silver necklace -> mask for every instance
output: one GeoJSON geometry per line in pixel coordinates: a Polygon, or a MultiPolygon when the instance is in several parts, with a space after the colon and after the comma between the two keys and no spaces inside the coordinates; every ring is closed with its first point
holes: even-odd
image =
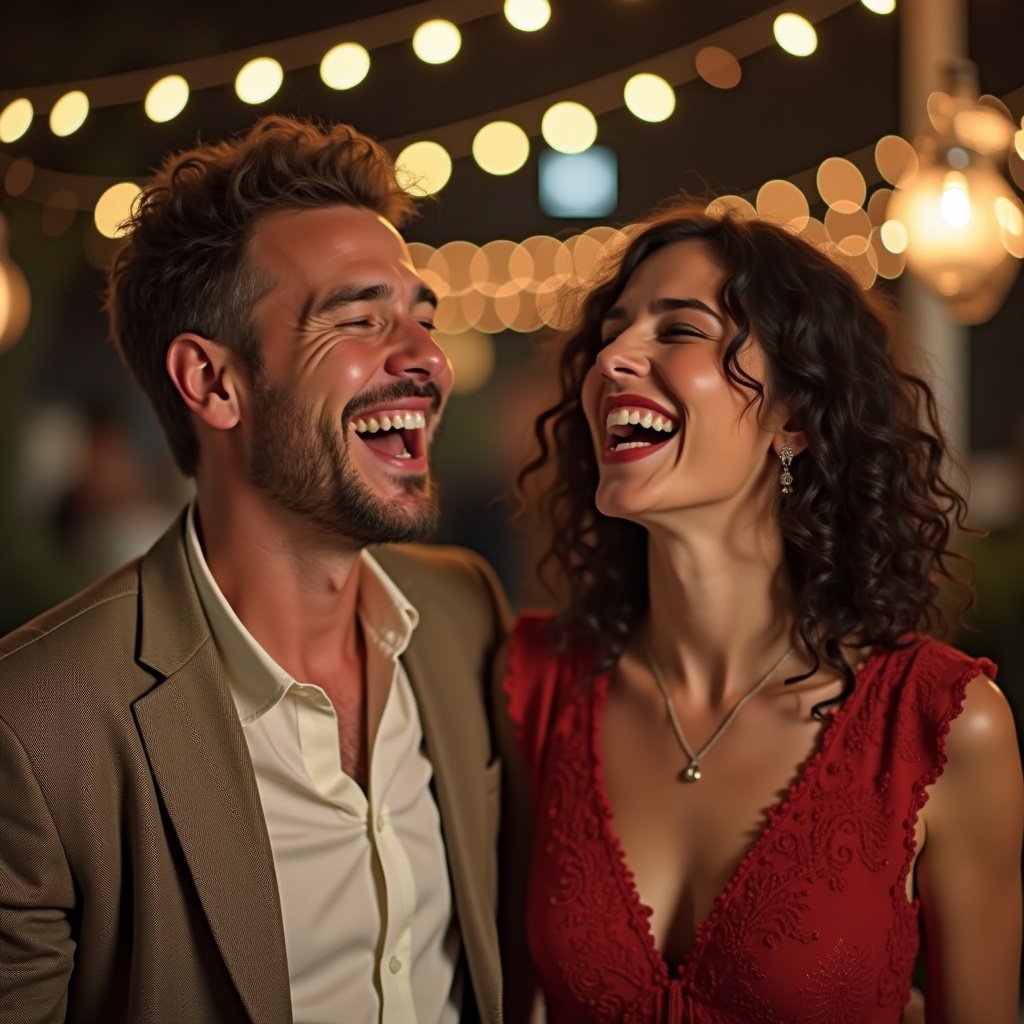
{"type": "Polygon", "coordinates": [[[782,667],[794,652],[794,647],[789,647],[767,672],[745,695],[740,698],[703,747],[695,753],[686,739],[669,691],[655,658],[650,638],[646,637],[646,644],[648,659],[653,677],[663,697],[670,723],[679,745],[689,760],[687,767],[680,773],[680,778],[687,782],[697,782],[702,778],[701,762],[714,746],[732,723],[746,703],[762,690],[782,667]]]}

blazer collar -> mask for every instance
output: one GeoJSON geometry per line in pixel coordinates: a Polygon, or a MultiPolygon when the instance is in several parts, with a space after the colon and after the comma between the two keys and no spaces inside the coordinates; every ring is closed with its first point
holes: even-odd
{"type": "Polygon", "coordinates": [[[216,647],[213,643],[185,557],[183,515],[143,558],[140,569],[139,660],[158,675],[159,683],[134,704],[136,720],[153,770],[153,774],[215,940],[253,1024],[278,1024],[291,1021],[291,999],[283,929],[273,858],[248,749],[216,647]]]}

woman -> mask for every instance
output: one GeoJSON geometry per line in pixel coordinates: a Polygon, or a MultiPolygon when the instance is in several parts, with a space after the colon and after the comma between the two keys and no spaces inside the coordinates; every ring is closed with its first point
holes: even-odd
{"type": "MultiPolygon", "coordinates": [[[[510,806],[525,792],[533,806],[532,850],[514,850],[523,833],[510,816],[506,915],[526,906],[526,932],[551,1022],[758,1022],[897,1022],[908,1001],[921,917],[927,950],[927,1021],[996,1024],[1016,1022],[1021,925],[1020,858],[1022,787],[1012,719],[987,660],[974,660],[918,632],[937,620],[937,576],[950,579],[948,539],[966,512],[964,501],[940,474],[944,452],[928,386],[894,365],[890,327],[880,305],[825,255],[781,227],[677,206],[640,226],[612,271],[591,290],[560,358],[561,399],[537,424],[541,452],[523,478],[551,480],[542,498],[554,539],[547,558],[569,595],[560,616],[524,615],[512,638],[504,689],[527,775],[510,774],[510,806]],[[528,883],[514,872],[528,858],[528,883]]],[[[509,1014],[514,1021],[527,989],[514,921],[509,930],[509,1014]]]]}

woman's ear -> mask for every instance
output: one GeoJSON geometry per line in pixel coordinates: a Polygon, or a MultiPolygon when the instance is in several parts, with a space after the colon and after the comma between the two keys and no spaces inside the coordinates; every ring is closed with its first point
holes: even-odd
{"type": "Polygon", "coordinates": [[[784,426],[773,432],[772,446],[774,453],[778,456],[786,445],[790,448],[794,456],[801,454],[808,447],[805,435],[801,430],[794,429],[792,421],[787,421],[784,426]]]}
{"type": "Polygon", "coordinates": [[[232,429],[240,420],[239,407],[237,361],[230,349],[224,345],[193,333],[184,333],[175,337],[168,347],[165,364],[168,375],[189,409],[210,428],[222,430],[232,429]]]}

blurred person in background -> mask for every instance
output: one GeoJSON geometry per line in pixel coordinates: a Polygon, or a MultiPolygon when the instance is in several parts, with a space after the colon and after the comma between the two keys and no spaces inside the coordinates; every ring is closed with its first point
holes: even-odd
{"type": "Polygon", "coordinates": [[[1022,780],[1012,717],[987,658],[966,656],[923,632],[938,623],[938,577],[950,578],[950,531],[963,522],[965,502],[941,475],[945,452],[929,387],[894,362],[891,314],[832,260],[782,227],[679,205],[638,226],[624,250],[587,294],[577,326],[560,349],[560,398],[536,423],[540,452],[520,477],[547,516],[551,539],[546,564],[563,599],[560,613],[519,617],[498,694],[507,802],[502,829],[506,973],[524,981],[508,989],[507,1018],[524,1019],[536,978],[552,1022],[700,1024],[800,1021],[887,1024],[918,1018],[910,987],[923,924],[928,1022],[1006,1024],[1017,1021],[1021,920],[1022,780]]]}
{"type": "Polygon", "coordinates": [[[397,228],[412,210],[384,150],[354,129],[270,117],[238,139],[171,157],[143,192],[110,275],[109,306],[115,343],[132,374],[152,401],[179,469],[195,480],[196,498],[148,553],[0,641],[0,1018],[9,1022],[427,1022],[500,1021],[500,980],[494,912],[498,779],[481,683],[504,628],[504,601],[487,566],[464,551],[399,545],[428,535],[438,514],[428,455],[452,385],[449,362],[431,336],[435,297],[416,274],[397,228]]]}

